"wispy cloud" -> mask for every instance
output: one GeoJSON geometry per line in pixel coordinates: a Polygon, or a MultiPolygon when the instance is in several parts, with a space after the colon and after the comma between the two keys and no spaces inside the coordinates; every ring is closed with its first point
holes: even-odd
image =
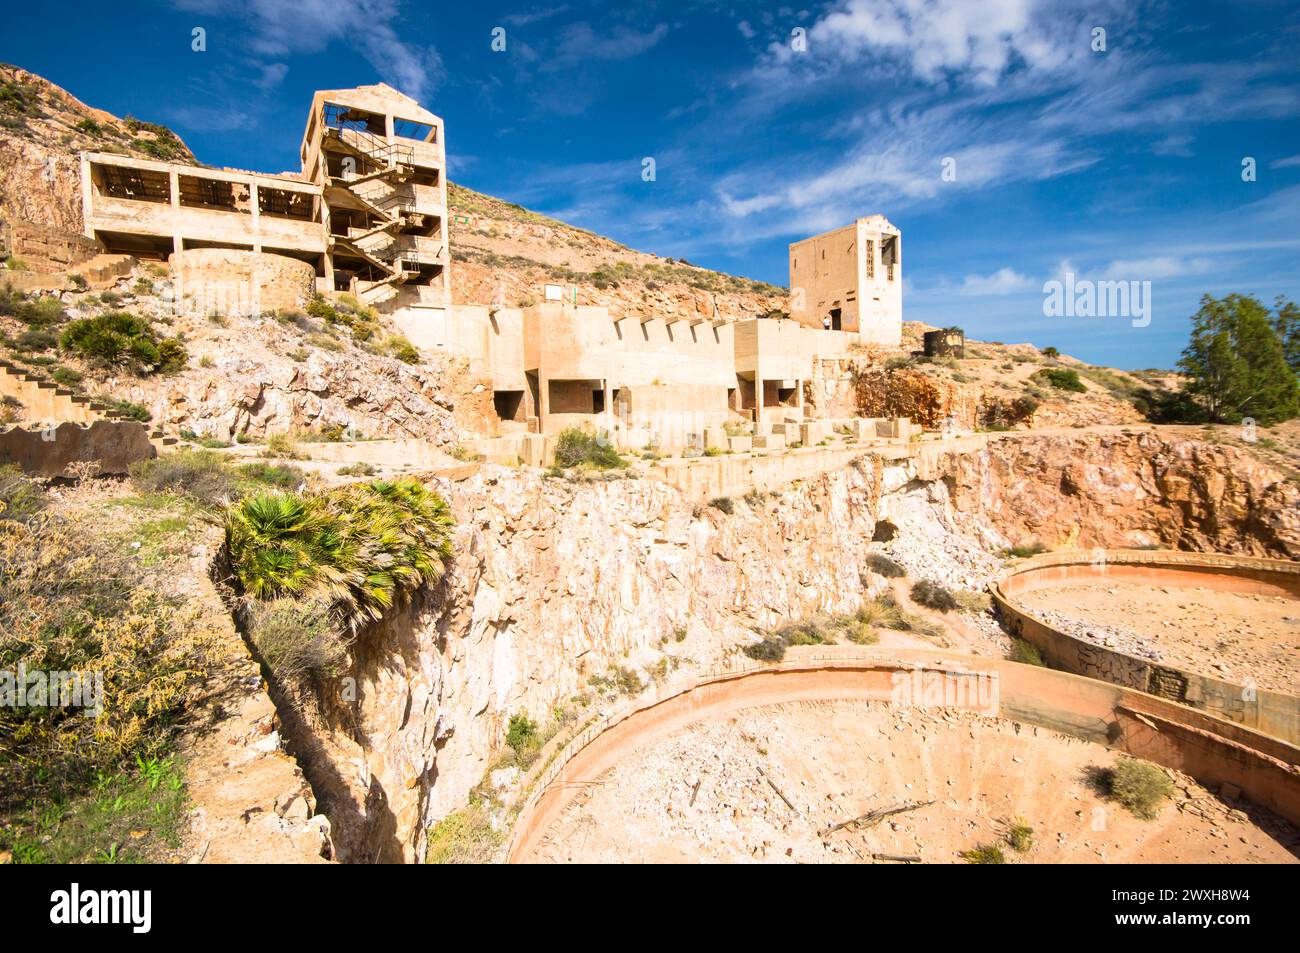
{"type": "Polygon", "coordinates": [[[552,54],[545,61],[542,68],[545,72],[565,70],[588,61],[618,61],[638,56],[658,44],[669,32],[668,24],[660,23],[645,32],[622,26],[594,29],[590,23],[584,21],[567,25],[559,31],[552,54]]]}
{"type": "Polygon", "coordinates": [[[246,30],[244,42],[249,53],[276,66],[291,56],[321,53],[334,43],[352,46],[384,80],[419,100],[431,97],[445,73],[436,47],[409,42],[401,37],[397,24],[402,11],[400,0],[298,0],[292,4],[276,0],[178,0],[177,7],[202,15],[239,20],[246,30]]]}

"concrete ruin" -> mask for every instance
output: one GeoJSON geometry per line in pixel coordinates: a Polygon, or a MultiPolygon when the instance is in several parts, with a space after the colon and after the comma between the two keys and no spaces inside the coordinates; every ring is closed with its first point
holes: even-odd
{"type": "Polygon", "coordinates": [[[84,231],[106,251],[170,261],[178,304],[204,313],[252,313],[292,307],[314,293],[348,292],[385,314],[419,349],[461,357],[492,388],[501,436],[554,435],[575,426],[610,435],[620,450],[704,448],[708,433],[739,419],[752,424],[754,447],[789,443],[779,428],[815,416],[803,397],[817,360],[839,357],[861,344],[898,344],[901,338],[901,234],[880,215],[791,246],[792,317],[728,319],[706,312],[687,318],[616,315],[562,293],[525,308],[450,303],[443,120],[390,87],[382,84],[315,93],[302,140],[300,175],[264,175],[95,153],[82,154],[84,231]]]}
{"type": "Polygon", "coordinates": [[[901,232],[881,215],[873,215],[832,231],[790,245],[791,319],[804,326],[856,333],[863,342],[897,348],[901,341],[902,303],[901,232]]]}
{"type": "Polygon", "coordinates": [[[212,169],[89,151],[81,155],[84,232],[107,251],[164,261],[196,249],[228,249],[298,259],[312,267],[318,292],[346,291],[387,311],[445,309],[449,297],[443,121],[403,94],[383,84],[319,92],[313,98],[300,150],[300,175],[271,175],[212,169]]]}

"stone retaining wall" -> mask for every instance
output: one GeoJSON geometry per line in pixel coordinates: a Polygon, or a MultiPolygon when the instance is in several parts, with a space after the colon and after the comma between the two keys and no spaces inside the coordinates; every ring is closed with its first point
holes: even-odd
{"type": "Polygon", "coordinates": [[[29,429],[14,427],[0,430],[0,464],[15,464],[27,474],[49,478],[64,475],[70,463],[92,461],[99,462],[101,474],[126,474],[132,462],[155,457],[156,452],[145,426],[137,421],[97,420],[88,424],[66,422],[44,429],[29,429]]]}

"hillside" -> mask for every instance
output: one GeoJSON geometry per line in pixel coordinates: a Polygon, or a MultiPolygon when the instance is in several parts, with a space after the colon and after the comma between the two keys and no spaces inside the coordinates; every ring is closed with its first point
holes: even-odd
{"type": "Polygon", "coordinates": [[[166,127],[129,117],[121,118],[85,104],[60,87],[39,76],[16,66],[0,63],[0,220],[16,220],[76,234],[81,232],[80,151],[91,150],[193,164],[196,158],[178,136],[166,127]]]}
{"type": "MultiPolygon", "coordinates": [[[[460,364],[427,354],[398,361],[401,342],[382,318],[371,315],[366,336],[359,339],[339,326],[302,314],[200,321],[172,313],[166,269],[144,264],[107,286],[86,287],[64,276],[58,296],[62,314],[36,327],[14,315],[0,316],[0,344],[5,358],[85,394],[139,404],[164,431],[229,440],[240,434],[260,438],[279,431],[352,427],[369,436],[423,436],[447,446],[466,432],[494,432],[489,391],[471,379],[460,364]],[[126,309],[154,325],[158,336],[184,340],[190,358],[185,366],[162,373],[123,374],[79,359],[60,349],[55,338],[62,322],[126,309]]],[[[783,312],[785,288],[649,254],[503,200],[451,183],[449,205],[453,302],[525,306],[543,299],[546,284],[559,284],[581,304],[607,306],[614,315],[715,316],[728,321],[783,312]]],[[[860,382],[856,411],[868,415],[911,415],[930,425],[952,415],[966,426],[1067,427],[1140,422],[1144,389],[1159,383],[1025,345],[970,341],[965,359],[924,360],[915,356],[925,324],[907,323],[902,350],[855,350],[843,371],[860,382]],[[1079,387],[1065,390],[1049,383],[1048,372],[1077,369],[1079,387]]],[[[0,66],[0,220],[26,223],[54,234],[81,233],[79,151],[90,149],[195,163],[194,155],[169,129],[89,107],[57,86],[16,66],[0,66]]]]}
{"type": "Polygon", "coordinates": [[[525,305],[540,300],[548,283],[577,288],[578,303],[607,306],[614,314],[680,316],[715,313],[726,320],[756,317],[786,308],[786,289],[771,284],[701,268],[686,262],[633,250],[613,240],[539,214],[523,207],[450,183],[448,197],[453,264],[452,293],[456,303],[480,303],[500,300],[509,305],[525,305]]]}

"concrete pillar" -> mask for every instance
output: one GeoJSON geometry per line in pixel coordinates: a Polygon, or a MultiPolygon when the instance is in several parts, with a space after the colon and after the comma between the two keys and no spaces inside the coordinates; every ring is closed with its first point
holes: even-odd
{"type": "Polygon", "coordinates": [[[169,171],[169,203],[171,211],[173,238],[173,251],[177,253],[183,250],[183,240],[179,230],[180,210],[180,197],[179,174],[177,170],[173,169],[169,171]]]}
{"type": "Polygon", "coordinates": [[[539,406],[538,410],[539,432],[545,433],[546,422],[549,415],[549,379],[542,377],[539,373],[538,380],[538,394],[539,406]]]}
{"type": "Polygon", "coordinates": [[[604,379],[602,388],[604,413],[607,419],[605,426],[612,432],[614,428],[615,415],[615,411],[612,400],[612,388],[608,379],[604,379]]]}
{"type": "Polygon", "coordinates": [[[249,185],[250,193],[251,219],[253,238],[253,251],[261,253],[262,249],[260,238],[260,206],[258,185],[254,182],[249,185]]]}
{"type": "Polygon", "coordinates": [[[756,371],[754,380],[755,394],[755,422],[756,426],[763,420],[764,387],[764,383],[760,374],[756,371]]]}

